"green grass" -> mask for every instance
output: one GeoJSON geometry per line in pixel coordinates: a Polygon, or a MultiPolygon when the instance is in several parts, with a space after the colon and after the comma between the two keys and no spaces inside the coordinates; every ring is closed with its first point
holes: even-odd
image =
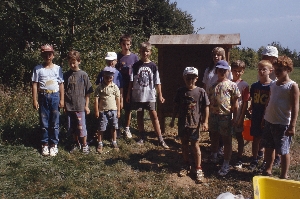
{"type": "MultiPolygon", "coordinates": [[[[246,171],[231,171],[227,178],[218,178],[216,172],[218,167],[207,164],[202,164],[208,182],[201,185],[196,185],[178,181],[176,174],[180,167],[182,160],[180,152],[180,144],[174,140],[176,129],[166,128],[166,142],[171,146],[171,150],[165,150],[161,147],[157,147],[157,140],[153,132],[151,123],[147,119],[145,126],[148,132],[149,141],[142,147],[136,146],[137,132],[136,116],[134,112],[132,123],[134,140],[121,139],[118,141],[120,148],[120,152],[115,152],[108,146],[104,147],[104,154],[100,155],[96,154],[94,146],[92,152],[86,156],[81,153],[69,154],[66,148],[69,140],[66,134],[66,116],[62,111],[61,122],[59,152],[57,157],[42,157],[39,153],[38,113],[32,107],[31,90],[7,91],[0,93],[0,137],[0,190],[1,198],[216,198],[220,193],[228,191],[236,194],[241,193],[246,197],[252,197],[252,186],[251,182],[253,174],[246,171]]],[[[257,74],[256,70],[247,69],[242,78],[250,84],[256,81],[257,74]]],[[[290,170],[290,179],[300,180],[300,168],[299,163],[294,163],[290,170]]],[[[292,148],[293,153],[298,157],[300,141],[299,131],[300,127],[297,121],[297,131],[292,148]]],[[[94,135],[96,123],[92,114],[87,117],[89,134],[94,135]]],[[[290,75],[293,80],[300,83],[300,68],[298,68],[290,75]]],[[[203,159],[210,153],[202,145],[203,159]]],[[[274,174],[278,176],[280,170],[275,170],[274,174]]]]}

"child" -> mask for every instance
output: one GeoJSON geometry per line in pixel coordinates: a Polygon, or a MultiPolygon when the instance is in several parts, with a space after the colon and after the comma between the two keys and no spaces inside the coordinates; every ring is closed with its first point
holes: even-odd
{"type": "MultiPolygon", "coordinates": [[[[262,52],[262,60],[267,60],[271,62],[272,64],[277,60],[278,56],[278,51],[276,47],[272,46],[266,46],[262,52]]],[[[272,71],[269,76],[271,78],[269,79],[275,80],[276,78],[274,71],[272,71]]]]}
{"type": "Polygon", "coordinates": [[[263,60],[258,63],[258,69],[259,81],[252,84],[250,90],[251,104],[248,110],[252,112],[251,120],[250,135],[253,136],[252,149],[252,160],[249,167],[250,170],[255,170],[258,165],[258,157],[263,155],[262,147],[260,143],[263,134],[263,130],[261,125],[263,120],[263,117],[267,100],[269,96],[270,84],[273,81],[268,77],[273,68],[271,62],[267,60],[263,60]]]}
{"type": "Polygon", "coordinates": [[[122,75],[123,81],[123,99],[124,97],[123,103],[123,107],[125,111],[125,130],[124,132],[127,138],[132,138],[132,135],[129,128],[130,124],[131,116],[131,112],[130,103],[126,103],[127,92],[128,94],[128,88],[130,80],[130,74],[132,69],[132,65],[139,60],[138,56],[130,51],[131,44],[132,40],[130,35],[122,35],[120,38],[119,42],[122,49],[122,51],[117,54],[117,59],[118,61],[116,65],[116,69],[118,69],[122,75]]]}
{"type": "MultiPolygon", "coordinates": [[[[132,66],[132,70],[130,78],[130,82],[128,90],[132,90],[132,109],[137,111],[137,118],[138,128],[140,135],[140,140],[136,143],[142,146],[145,140],[144,119],[144,109],[148,110],[155,131],[159,139],[159,143],[165,148],[169,148],[164,141],[162,136],[159,122],[156,110],[156,92],[158,95],[159,101],[163,104],[165,100],[162,95],[159,74],[158,69],[155,63],[150,60],[151,52],[151,44],[148,42],[143,42],[140,46],[140,51],[141,59],[132,66]]],[[[129,104],[131,96],[129,91],[127,94],[127,102],[129,104]]]]}
{"type": "Polygon", "coordinates": [[[230,72],[230,68],[227,62],[223,60],[217,62],[216,67],[216,72],[218,76],[217,82],[212,85],[208,90],[208,94],[210,103],[210,107],[209,109],[210,113],[209,118],[209,130],[211,133],[211,147],[212,157],[211,161],[215,163],[218,161],[217,156],[220,134],[224,144],[224,161],[222,166],[218,173],[221,176],[225,176],[229,172],[230,168],[229,162],[231,157],[232,149],[232,125],[234,125],[233,121],[236,121],[237,112],[238,104],[238,99],[241,95],[238,88],[236,84],[231,81],[227,79],[228,73],[230,72]]]}
{"type": "MultiPolygon", "coordinates": [[[[120,91],[120,107],[122,110],[123,106],[123,78],[121,74],[118,70],[114,70],[113,83],[117,85],[120,91]]],[[[114,52],[108,52],[106,55],[105,59],[106,61],[106,65],[110,67],[115,68],[115,67],[117,63],[117,54],[114,52]]],[[[104,79],[103,78],[103,69],[99,74],[96,80],[96,85],[103,83],[104,79]]],[[[117,137],[120,136],[119,129],[119,125],[116,130],[117,132],[117,137]]]]}
{"type": "Polygon", "coordinates": [[[64,107],[64,88],[63,81],[64,83],[61,67],[52,63],[54,56],[54,50],[52,46],[47,44],[41,47],[41,56],[43,59],[43,64],[36,66],[33,71],[32,80],[32,87],[33,107],[37,110],[39,110],[40,127],[42,131],[42,139],[41,137],[42,149],[41,154],[44,156],[50,155],[51,156],[56,156],[58,152],[57,145],[59,141],[59,120],[60,112],[59,107],[62,108],[64,107]]]}
{"type": "Polygon", "coordinates": [[[174,127],[174,121],[177,114],[179,111],[178,122],[178,134],[181,140],[182,148],[182,153],[185,164],[181,169],[178,176],[184,176],[188,173],[190,168],[189,157],[189,141],[191,141],[192,150],[194,154],[195,165],[196,171],[196,182],[200,184],[203,180],[203,174],[201,166],[201,153],[199,145],[200,134],[199,129],[201,126],[201,130],[206,131],[208,130],[208,124],[209,102],[207,95],[204,89],[196,86],[195,84],[198,79],[198,70],[193,67],[186,67],[183,73],[183,78],[185,82],[186,86],[178,89],[176,95],[174,99],[175,105],[173,111],[172,119],[169,127],[174,127]]]}
{"type": "MultiPolygon", "coordinates": [[[[204,86],[203,87],[208,93],[208,89],[217,81],[218,77],[218,76],[215,72],[216,67],[215,67],[217,62],[221,60],[226,60],[225,50],[221,47],[215,47],[212,51],[212,61],[209,67],[205,70],[202,82],[203,82],[204,86]]],[[[222,139],[219,139],[220,141],[219,145],[218,156],[221,157],[223,156],[223,144],[222,139]]],[[[231,80],[232,79],[232,75],[230,71],[229,72],[227,75],[227,79],[231,80]]],[[[211,140],[211,136],[209,132],[210,138],[211,140]]]]}
{"type": "Polygon", "coordinates": [[[270,85],[270,95],[268,105],[267,105],[264,117],[265,121],[265,126],[263,138],[263,142],[265,147],[266,169],[263,171],[263,175],[271,175],[272,169],[272,164],[274,160],[274,150],[281,155],[281,169],[280,178],[287,179],[288,177],[287,173],[289,169],[290,161],[290,157],[289,150],[292,138],[295,134],[295,127],[297,120],[299,108],[299,91],[298,84],[289,78],[289,74],[293,69],[293,63],[291,59],[286,56],[279,56],[277,61],[273,64],[277,81],[270,85]]]}
{"type": "Polygon", "coordinates": [[[82,148],[82,152],[86,154],[89,153],[89,147],[87,144],[87,133],[85,115],[90,113],[89,104],[89,97],[93,90],[92,86],[87,73],[79,68],[80,62],[80,56],[79,52],[73,50],[69,52],[67,57],[70,70],[64,74],[65,101],[65,108],[67,112],[68,120],[68,131],[73,137],[73,142],[72,147],[70,151],[71,154],[76,150],[82,148]],[[80,136],[80,141],[78,140],[80,136]]]}
{"type": "Polygon", "coordinates": [[[103,136],[103,132],[105,131],[108,124],[109,124],[112,137],[112,146],[115,150],[119,150],[116,140],[116,129],[118,129],[118,119],[120,116],[120,91],[117,85],[113,83],[113,77],[115,73],[116,69],[111,67],[105,67],[103,71],[103,82],[99,84],[95,91],[95,114],[96,118],[99,118],[99,127],[97,132],[98,136],[98,143],[97,152],[101,154],[103,150],[103,144],[102,140],[103,136]]]}
{"type": "Polygon", "coordinates": [[[236,136],[236,137],[238,144],[238,154],[237,161],[235,165],[235,168],[242,168],[243,163],[242,158],[243,153],[244,149],[244,142],[242,134],[243,130],[243,125],[245,116],[248,106],[249,97],[250,97],[249,91],[249,87],[248,83],[242,80],[241,78],[244,73],[245,69],[245,63],[242,61],[239,60],[232,62],[231,67],[233,77],[232,81],[236,83],[241,95],[238,99],[238,109],[236,118],[235,125],[233,128],[233,132],[236,136]]]}

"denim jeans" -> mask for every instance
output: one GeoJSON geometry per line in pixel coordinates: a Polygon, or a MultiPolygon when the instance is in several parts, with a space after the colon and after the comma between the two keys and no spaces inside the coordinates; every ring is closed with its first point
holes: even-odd
{"type": "Polygon", "coordinates": [[[41,140],[42,144],[53,144],[57,145],[59,141],[59,115],[60,117],[59,105],[60,99],[59,92],[55,92],[57,93],[50,93],[52,94],[44,93],[39,93],[38,99],[39,105],[39,111],[40,127],[42,132],[42,136],[41,140]]]}

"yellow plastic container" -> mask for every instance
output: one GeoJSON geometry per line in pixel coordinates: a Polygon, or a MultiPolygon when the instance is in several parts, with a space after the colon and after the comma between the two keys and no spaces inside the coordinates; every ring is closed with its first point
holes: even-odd
{"type": "Polygon", "coordinates": [[[300,197],[300,182],[298,181],[290,180],[276,179],[271,177],[261,176],[254,176],[253,178],[254,198],[255,199],[299,199],[300,197]]]}
{"type": "Polygon", "coordinates": [[[242,133],[244,141],[245,140],[249,141],[253,141],[253,136],[250,135],[251,120],[245,120],[244,123],[244,131],[242,133]]]}

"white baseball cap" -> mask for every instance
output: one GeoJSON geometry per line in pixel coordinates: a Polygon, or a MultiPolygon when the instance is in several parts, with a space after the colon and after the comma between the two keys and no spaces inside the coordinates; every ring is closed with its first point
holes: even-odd
{"type": "Polygon", "coordinates": [[[278,51],[276,47],[272,46],[265,46],[267,47],[263,50],[262,55],[272,56],[278,58],[278,51]]]}
{"type": "Polygon", "coordinates": [[[198,76],[198,70],[194,67],[186,67],[184,70],[183,74],[184,76],[190,74],[198,76]]]}
{"type": "Polygon", "coordinates": [[[105,55],[105,60],[117,60],[117,54],[114,52],[107,52],[106,57],[105,55]]]}

